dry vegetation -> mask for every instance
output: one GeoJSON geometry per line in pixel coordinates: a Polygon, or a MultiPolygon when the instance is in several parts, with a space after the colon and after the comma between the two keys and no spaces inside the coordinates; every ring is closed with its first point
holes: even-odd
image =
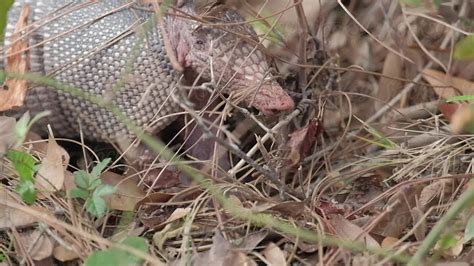
{"type": "MultiPolygon", "coordinates": [[[[113,251],[130,255],[139,266],[143,258],[148,264],[199,265],[253,265],[264,263],[271,265],[386,265],[411,263],[418,266],[421,258],[431,265],[442,261],[474,262],[473,234],[474,228],[473,171],[473,114],[467,98],[449,104],[446,100],[458,95],[474,95],[474,58],[454,56],[457,44],[474,31],[474,2],[467,0],[432,1],[366,1],[306,0],[295,5],[290,1],[269,1],[228,1],[253,21],[263,40],[282,75],[281,81],[298,104],[298,108],[274,121],[236,109],[228,120],[229,106],[219,108],[219,132],[202,129],[199,136],[206,139],[205,145],[198,147],[214,154],[207,163],[196,164],[201,153],[192,149],[197,134],[188,134],[181,162],[171,160],[164,154],[156,165],[143,171],[125,163],[106,146],[94,144],[88,148],[79,140],[62,140],[59,144],[68,146],[67,152],[52,138],[42,139],[30,133],[15,149],[29,152],[39,166],[36,172],[37,200],[27,205],[14,190],[21,180],[13,156],[3,157],[0,167],[0,265],[16,264],[47,265],[57,262],[72,265],[88,260],[89,265],[99,265],[97,257],[117,256],[113,251]],[[108,211],[98,218],[91,214],[84,201],[70,198],[80,169],[88,171],[108,157],[114,158],[107,167],[97,168],[104,190],[115,186],[114,194],[104,192],[108,211]],[[231,153],[229,171],[221,168],[227,150],[231,153]],[[109,253],[96,253],[91,257],[94,251],[108,249],[109,253]],[[192,170],[187,165],[195,165],[199,170],[192,170]]],[[[0,153],[5,153],[15,143],[14,120],[0,119],[0,153]]],[[[189,110],[199,128],[205,124],[202,118],[189,110]]],[[[177,151],[179,142],[171,145],[177,151]]]]}

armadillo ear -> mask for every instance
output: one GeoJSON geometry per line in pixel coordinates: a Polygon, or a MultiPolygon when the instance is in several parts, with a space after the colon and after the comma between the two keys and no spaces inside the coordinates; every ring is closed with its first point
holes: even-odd
{"type": "Polygon", "coordinates": [[[187,40],[186,41],[184,36],[180,36],[180,37],[177,44],[176,50],[176,54],[177,60],[180,66],[184,68],[189,66],[186,61],[186,57],[188,54],[190,50],[190,46],[187,40]]]}
{"type": "MultiPolygon", "coordinates": [[[[189,53],[191,47],[189,43],[191,39],[190,25],[188,21],[178,17],[171,14],[168,18],[164,20],[164,32],[167,36],[164,38],[165,46],[168,45],[167,50],[169,54],[171,61],[175,70],[182,71],[187,65],[186,58],[189,53]]],[[[190,1],[188,0],[178,0],[181,1],[190,1]]]]}

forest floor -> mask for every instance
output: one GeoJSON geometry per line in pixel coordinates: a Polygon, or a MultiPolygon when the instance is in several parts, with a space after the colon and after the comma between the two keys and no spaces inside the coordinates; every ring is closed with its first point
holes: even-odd
{"type": "MultiPolygon", "coordinates": [[[[461,265],[474,261],[474,155],[474,108],[474,3],[469,0],[434,1],[411,0],[389,1],[354,1],[310,0],[296,5],[272,27],[276,30],[265,43],[281,75],[281,81],[299,107],[274,119],[234,110],[230,116],[228,105],[218,110],[223,125],[221,134],[202,133],[208,144],[199,147],[213,156],[205,163],[193,157],[189,147],[178,140],[169,145],[181,155],[179,161],[164,153],[155,167],[141,171],[133,164],[127,162],[108,145],[74,140],[46,138],[30,133],[22,141],[14,138],[28,131],[27,123],[0,117],[0,154],[7,154],[0,158],[0,266],[12,264],[47,265],[73,265],[84,262],[89,265],[141,265],[146,261],[147,265],[263,265],[412,265],[446,263],[461,265]],[[300,10],[306,11],[306,20],[302,20],[300,10]],[[278,40],[281,32],[284,47],[278,40]],[[314,38],[304,38],[309,32],[314,38]]],[[[268,21],[253,23],[257,31],[264,32],[274,21],[279,5],[269,6],[261,14],[268,21]]],[[[235,6],[245,12],[249,7],[234,1],[235,6]]],[[[159,150],[159,143],[144,141],[159,150]]]]}

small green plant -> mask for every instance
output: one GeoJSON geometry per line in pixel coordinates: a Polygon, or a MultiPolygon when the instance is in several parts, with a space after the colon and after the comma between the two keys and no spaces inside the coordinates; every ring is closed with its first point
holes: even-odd
{"type": "MultiPolygon", "coordinates": [[[[114,247],[104,251],[95,251],[92,255],[87,258],[84,264],[86,266],[116,265],[143,265],[143,260],[134,255],[114,247]]],[[[148,245],[147,240],[141,237],[129,237],[122,241],[121,244],[134,248],[143,252],[148,252],[148,245]]]]}
{"type": "Polygon", "coordinates": [[[25,152],[15,150],[11,150],[7,152],[7,157],[13,164],[15,169],[18,173],[20,178],[19,182],[16,187],[15,190],[27,204],[32,204],[36,201],[37,195],[36,197],[37,192],[34,186],[34,176],[37,170],[36,161],[33,156],[25,152]]]}
{"type": "Polygon", "coordinates": [[[87,211],[91,214],[96,217],[101,217],[105,214],[107,209],[105,200],[102,197],[112,194],[116,192],[116,188],[107,184],[103,184],[101,179],[99,178],[101,173],[106,167],[110,163],[111,159],[107,158],[100,162],[94,167],[90,173],[84,170],[80,170],[74,173],[75,181],[77,188],[71,190],[71,198],[80,198],[85,200],[85,206],[87,211]]]}
{"type": "MultiPolygon", "coordinates": [[[[38,169],[38,166],[33,156],[25,152],[11,149],[7,153],[7,157],[13,164],[15,169],[18,173],[20,178],[19,182],[15,189],[15,190],[21,197],[26,204],[33,204],[36,200],[37,196],[37,192],[34,186],[34,177],[38,169]]],[[[14,129],[15,138],[15,142],[12,147],[17,148],[22,145],[29,130],[35,122],[49,114],[49,112],[42,112],[36,115],[31,120],[29,114],[27,111],[17,122],[14,129]]]]}

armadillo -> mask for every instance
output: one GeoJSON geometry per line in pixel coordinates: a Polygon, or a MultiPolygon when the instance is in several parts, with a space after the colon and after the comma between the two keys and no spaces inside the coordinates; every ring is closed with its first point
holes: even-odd
{"type": "MultiPolygon", "coordinates": [[[[239,99],[268,115],[292,109],[295,103],[276,81],[270,70],[266,55],[255,46],[256,34],[233,9],[217,8],[213,11],[206,10],[206,23],[201,19],[194,20],[185,15],[202,18],[202,13],[192,0],[180,0],[178,5],[167,10],[161,27],[154,19],[154,10],[148,3],[126,0],[87,1],[83,0],[17,0],[9,12],[3,55],[13,42],[11,38],[22,8],[28,4],[31,8],[27,27],[22,31],[23,39],[28,41],[29,49],[27,56],[33,72],[50,77],[62,83],[79,89],[88,94],[109,99],[137,125],[152,133],[158,131],[173,121],[180,110],[179,104],[171,96],[178,89],[182,73],[173,67],[170,52],[184,72],[205,81],[213,81],[221,92],[239,99]],[[172,49],[165,49],[163,36],[167,36],[172,49]],[[152,26],[149,30],[143,26],[152,21],[152,26]]],[[[81,98],[74,97],[66,92],[38,85],[32,85],[23,107],[12,112],[17,113],[27,110],[34,114],[46,110],[53,112],[40,125],[50,124],[58,136],[77,136],[80,124],[86,138],[94,140],[104,140],[113,141],[120,137],[133,135],[111,112],[81,98]]],[[[8,57],[4,56],[2,63],[7,65],[8,57]]]]}

